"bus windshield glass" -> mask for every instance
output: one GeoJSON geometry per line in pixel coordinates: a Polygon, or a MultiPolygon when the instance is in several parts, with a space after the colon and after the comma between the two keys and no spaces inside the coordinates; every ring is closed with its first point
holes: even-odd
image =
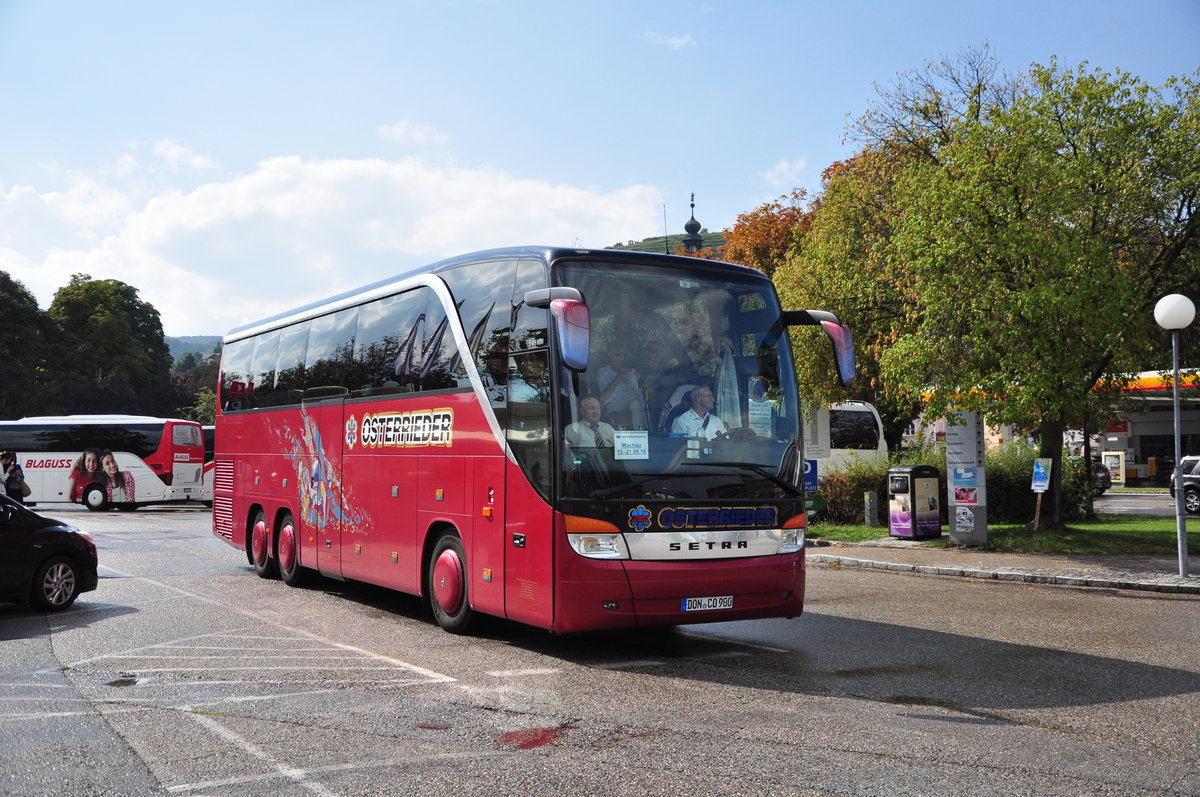
{"type": "Polygon", "coordinates": [[[591,323],[589,362],[586,372],[558,369],[559,418],[563,434],[558,494],[567,499],[714,500],[792,498],[802,494],[795,382],[778,303],[771,283],[758,275],[710,271],[701,263],[685,268],[563,259],[556,264],[555,284],[578,289],[589,307],[591,323]]]}

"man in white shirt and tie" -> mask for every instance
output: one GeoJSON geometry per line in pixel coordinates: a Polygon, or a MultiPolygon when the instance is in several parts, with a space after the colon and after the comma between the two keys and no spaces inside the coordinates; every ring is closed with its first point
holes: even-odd
{"type": "Polygon", "coordinates": [[[671,434],[689,437],[702,437],[708,440],[726,436],[728,431],[724,422],[713,411],[715,404],[715,396],[711,387],[706,384],[699,384],[691,392],[692,408],[677,417],[672,424],[671,434]]]}
{"type": "Polygon", "coordinates": [[[592,397],[585,397],[578,403],[582,420],[569,424],[564,431],[568,443],[574,447],[614,448],[614,430],[612,426],[600,420],[602,411],[599,399],[592,397]]]}

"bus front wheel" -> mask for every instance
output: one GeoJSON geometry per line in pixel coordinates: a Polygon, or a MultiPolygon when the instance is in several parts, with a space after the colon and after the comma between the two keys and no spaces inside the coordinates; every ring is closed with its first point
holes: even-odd
{"type": "Polygon", "coordinates": [[[93,484],[86,488],[82,498],[84,504],[90,511],[104,511],[110,508],[105,488],[101,485],[97,484],[93,484]]]}
{"type": "Polygon", "coordinates": [[[255,571],[261,578],[274,578],[277,573],[277,560],[271,556],[271,549],[272,535],[270,529],[266,526],[264,514],[260,510],[255,516],[251,532],[250,548],[251,552],[251,560],[255,571]]]}
{"type": "Polygon", "coordinates": [[[473,613],[470,606],[465,552],[460,538],[454,532],[445,532],[438,540],[434,547],[428,563],[427,574],[427,592],[434,617],[439,626],[449,633],[462,634],[467,631],[473,620],[473,613]]]}

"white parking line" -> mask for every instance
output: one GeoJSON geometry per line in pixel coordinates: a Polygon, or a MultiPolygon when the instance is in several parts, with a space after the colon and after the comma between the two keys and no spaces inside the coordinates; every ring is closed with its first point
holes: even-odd
{"type": "Polygon", "coordinates": [[[562,670],[555,668],[543,668],[541,669],[524,669],[510,670],[490,671],[485,674],[494,677],[518,677],[553,674],[558,673],[562,670]]]}

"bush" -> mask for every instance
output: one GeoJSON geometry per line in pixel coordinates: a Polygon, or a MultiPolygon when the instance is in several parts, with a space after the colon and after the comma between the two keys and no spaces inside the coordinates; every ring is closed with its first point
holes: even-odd
{"type": "MultiPolygon", "coordinates": [[[[947,472],[944,446],[926,446],[903,449],[893,454],[889,463],[869,456],[855,458],[824,476],[818,493],[828,504],[819,516],[821,521],[839,525],[861,525],[864,521],[863,492],[876,490],[879,502],[879,520],[886,525],[888,495],[887,488],[887,469],[892,466],[932,465],[940,471],[938,492],[942,525],[949,524],[949,504],[947,496],[947,472]]],[[[1036,506],[1036,495],[1031,488],[1034,461],[1037,457],[1037,449],[1018,443],[1011,443],[989,449],[986,454],[986,502],[988,523],[1027,523],[1033,520],[1036,506]]],[[[1063,514],[1065,521],[1094,518],[1091,492],[1082,458],[1064,456],[1062,462],[1063,514]]]]}

